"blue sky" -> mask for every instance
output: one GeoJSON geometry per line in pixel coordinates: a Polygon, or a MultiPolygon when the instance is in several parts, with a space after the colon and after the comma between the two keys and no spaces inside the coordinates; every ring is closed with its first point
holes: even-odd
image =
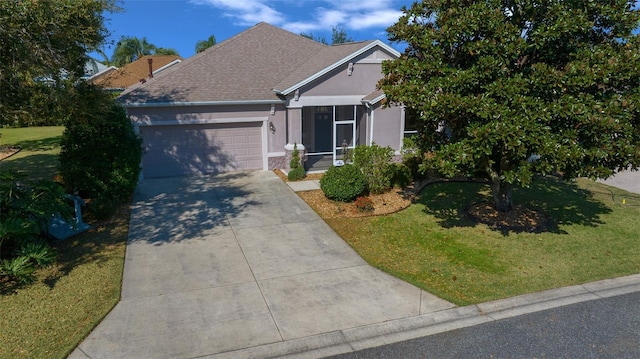
{"type": "MultiPolygon", "coordinates": [[[[412,0],[209,0],[125,0],[117,3],[125,11],[106,15],[107,20],[106,24],[111,33],[109,39],[115,42],[123,36],[146,37],[148,41],[159,47],[175,48],[184,58],[194,55],[196,42],[214,35],[218,43],[262,21],[296,33],[304,32],[323,36],[330,42],[332,26],[342,26],[346,31],[348,36],[356,40],[379,39],[388,43],[385,29],[396,21],[401,15],[401,6],[411,6],[412,0]]],[[[109,57],[113,53],[114,46],[106,45],[105,52],[109,57]]],[[[399,45],[391,45],[399,49],[399,45]]]]}

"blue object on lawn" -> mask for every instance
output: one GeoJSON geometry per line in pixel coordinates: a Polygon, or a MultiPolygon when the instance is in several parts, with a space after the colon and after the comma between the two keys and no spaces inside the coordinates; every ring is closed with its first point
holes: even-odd
{"type": "Polygon", "coordinates": [[[81,207],[85,205],[84,201],[80,197],[69,195],[66,197],[74,202],[75,218],[71,223],[66,221],[65,219],[58,215],[52,215],[51,219],[48,226],[48,232],[50,236],[58,240],[63,240],[88,230],[90,226],[82,221],[81,207]]]}

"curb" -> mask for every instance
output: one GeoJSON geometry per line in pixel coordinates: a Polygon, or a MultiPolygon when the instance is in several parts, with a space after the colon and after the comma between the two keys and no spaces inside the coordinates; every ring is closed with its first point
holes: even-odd
{"type": "Polygon", "coordinates": [[[640,292],[640,274],[538,292],[490,302],[444,310],[360,327],[345,329],[303,338],[290,340],[201,357],[209,359],[247,358],[294,358],[318,358],[347,353],[435,334],[476,325],[578,303],[637,292],[640,292]]]}

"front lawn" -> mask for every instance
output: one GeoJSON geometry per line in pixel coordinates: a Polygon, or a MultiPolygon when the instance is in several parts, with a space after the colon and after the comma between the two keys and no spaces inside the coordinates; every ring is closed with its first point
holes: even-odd
{"type": "Polygon", "coordinates": [[[52,180],[58,171],[59,164],[58,155],[60,151],[60,144],[64,127],[60,126],[52,126],[50,127],[3,128],[0,128],[0,145],[11,145],[20,147],[21,151],[6,159],[0,162],[0,170],[4,171],[13,170],[22,171],[33,178],[40,178],[52,180]]]}
{"type": "Polygon", "coordinates": [[[445,299],[460,305],[479,303],[537,291],[638,273],[640,265],[640,196],[601,184],[581,179],[574,183],[566,183],[552,178],[540,179],[529,189],[519,189],[514,192],[514,202],[543,211],[550,219],[546,233],[532,233],[495,229],[472,221],[466,214],[467,207],[473,202],[490,200],[489,187],[483,184],[462,182],[436,183],[428,186],[421,192],[419,201],[401,212],[389,216],[358,218],[324,218],[328,223],[370,264],[445,299]]]}
{"type": "MultiPolygon", "coordinates": [[[[0,280],[0,358],[65,358],[91,331],[113,307],[119,300],[126,241],[128,233],[129,208],[126,204],[113,218],[101,222],[89,221],[93,228],[78,236],[52,244],[58,256],[54,265],[36,272],[36,283],[19,287],[16,283],[0,280]]],[[[20,146],[23,150],[12,156],[0,161],[0,171],[13,169],[21,171],[31,178],[53,179],[57,173],[59,145],[64,127],[33,127],[16,129],[0,129],[0,145],[20,146]]]]}

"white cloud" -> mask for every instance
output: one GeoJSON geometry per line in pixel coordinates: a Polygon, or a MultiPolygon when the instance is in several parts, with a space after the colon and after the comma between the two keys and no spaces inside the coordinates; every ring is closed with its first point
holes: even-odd
{"type": "Polygon", "coordinates": [[[383,10],[369,13],[365,13],[358,16],[354,17],[350,20],[349,27],[357,30],[362,29],[377,27],[387,27],[391,25],[397,21],[402,14],[402,12],[398,10],[383,10]]]}
{"type": "Polygon", "coordinates": [[[283,28],[291,32],[296,33],[312,33],[318,30],[327,30],[323,27],[320,27],[318,23],[304,22],[290,22],[283,25],[283,28]]]}
{"type": "Polygon", "coordinates": [[[295,33],[307,32],[322,32],[330,30],[333,26],[341,26],[347,29],[360,30],[380,28],[384,29],[394,23],[401,15],[399,3],[408,3],[408,0],[321,0],[296,2],[267,0],[191,0],[192,3],[209,5],[222,11],[224,15],[237,20],[238,25],[253,25],[258,22],[262,21],[282,27],[295,33]],[[298,11],[303,8],[309,10],[304,12],[298,11]]]}
{"type": "Polygon", "coordinates": [[[342,11],[336,10],[325,9],[321,9],[318,13],[317,23],[322,25],[326,28],[339,25],[345,23],[348,18],[348,14],[342,11]]]}
{"type": "Polygon", "coordinates": [[[281,24],[284,20],[284,15],[271,6],[266,5],[266,1],[258,0],[191,0],[192,3],[213,6],[211,7],[222,9],[225,15],[226,16],[240,20],[240,25],[253,25],[262,21],[274,24],[281,24]]]}

